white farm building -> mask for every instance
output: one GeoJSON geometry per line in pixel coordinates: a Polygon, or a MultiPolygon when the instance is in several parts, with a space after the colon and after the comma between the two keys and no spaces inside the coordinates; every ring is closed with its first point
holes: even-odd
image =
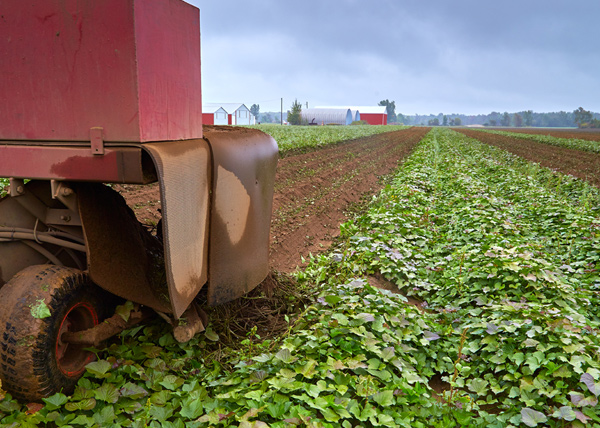
{"type": "Polygon", "coordinates": [[[243,104],[235,103],[224,103],[220,105],[229,113],[229,125],[253,125],[256,123],[256,119],[251,113],[247,106],[243,104]]]}
{"type": "Polygon", "coordinates": [[[210,125],[253,125],[256,123],[256,119],[245,104],[235,103],[208,103],[203,105],[203,124],[210,125]]]}
{"type": "Polygon", "coordinates": [[[302,121],[309,124],[327,125],[327,124],[350,125],[354,119],[351,110],[347,108],[311,108],[301,111],[302,121]]]}

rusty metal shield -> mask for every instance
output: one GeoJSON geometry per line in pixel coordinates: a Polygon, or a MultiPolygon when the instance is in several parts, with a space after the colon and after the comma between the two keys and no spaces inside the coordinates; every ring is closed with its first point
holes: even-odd
{"type": "Polygon", "coordinates": [[[120,195],[105,186],[91,183],[78,184],[79,206],[87,244],[89,272],[93,281],[104,289],[120,296],[163,312],[173,313],[176,318],[180,317],[208,280],[208,232],[211,164],[210,148],[205,140],[190,140],[143,144],[143,149],[150,155],[157,172],[161,196],[163,223],[163,244],[144,231],[120,195]]]}
{"type": "Polygon", "coordinates": [[[162,206],[165,263],[169,293],[173,313],[176,318],[180,317],[207,281],[208,251],[208,235],[211,164],[210,148],[204,139],[154,143],[143,144],[144,149],[151,155],[158,173],[162,206]]]}
{"type": "Polygon", "coordinates": [[[205,127],[204,138],[209,142],[213,156],[213,175],[210,232],[209,279],[208,298],[210,305],[217,305],[239,297],[256,287],[267,275],[269,270],[269,236],[275,173],[278,157],[278,149],[275,140],[266,134],[254,129],[225,127],[205,127]]]}
{"type": "Polygon", "coordinates": [[[93,281],[102,288],[116,295],[150,307],[163,312],[171,312],[171,304],[164,273],[162,249],[160,242],[149,234],[137,220],[134,213],[126,204],[122,196],[110,188],[100,183],[80,183],[76,186],[82,223],[87,246],[89,274],[93,281]]]}

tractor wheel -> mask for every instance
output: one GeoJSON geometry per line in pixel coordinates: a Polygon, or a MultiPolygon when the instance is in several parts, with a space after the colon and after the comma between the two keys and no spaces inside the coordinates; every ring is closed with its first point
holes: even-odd
{"type": "Polygon", "coordinates": [[[112,296],[93,284],[86,274],[75,269],[53,265],[35,265],[23,269],[0,289],[0,375],[2,387],[21,400],[36,401],[60,391],[68,394],[72,392],[79,378],[85,370],[85,366],[95,358],[94,354],[85,350],[83,345],[72,345],[61,341],[61,335],[65,332],[81,331],[92,327],[105,317],[105,308],[111,307],[112,296]]]}

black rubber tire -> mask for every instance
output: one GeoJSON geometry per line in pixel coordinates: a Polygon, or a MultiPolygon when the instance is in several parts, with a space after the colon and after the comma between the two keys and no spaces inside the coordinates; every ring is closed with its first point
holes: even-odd
{"type": "Polygon", "coordinates": [[[19,400],[36,401],[60,391],[67,394],[72,392],[78,380],[85,370],[85,366],[95,358],[94,354],[84,350],[85,346],[64,344],[59,338],[59,331],[78,331],[92,327],[109,315],[107,311],[114,308],[112,296],[91,282],[86,274],[76,269],[52,265],[35,265],[23,269],[0,289],[0,377],[2,381],[2,387],[19,400]],[[32,308],[40,306],[41,298],[49,310],[50,316],[39,318],[33,316],[32,308]]]}

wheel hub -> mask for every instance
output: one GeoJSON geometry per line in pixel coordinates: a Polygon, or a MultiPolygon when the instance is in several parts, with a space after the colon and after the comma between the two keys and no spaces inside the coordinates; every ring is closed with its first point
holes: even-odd
{"type": "Polygon", "coordinates": [[[56,350],[55,354],[58,367],[65,375],[72,377],[78,376],[85,370],[85,366],[94,359],[94,354],[86,350],[84,345],[71,344],[62,340],[63,333],[82,331],[92,327],[98,324],[98,317],[93,307],[84,302],[80,302],[69,309],[65,315],[59,327],[56,343],[56,350]]]}

